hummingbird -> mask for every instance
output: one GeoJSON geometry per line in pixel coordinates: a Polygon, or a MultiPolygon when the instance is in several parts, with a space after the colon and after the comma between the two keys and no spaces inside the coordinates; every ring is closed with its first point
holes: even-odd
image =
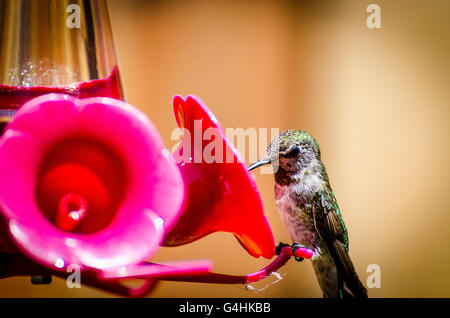
{"type": "Polygon", "coordinates": [[[274,189],[276,204],[282,219],[293,241],[293,247],[299,244],[314,251],[311,259],[315,274],[324,297],[331,298],[367,298],[367,291],[359,279],[349,255],[349,240],[347,230],[324,165],[321,160],[321,154],[318,142],[308,133],[302,130],[287,130],[274,137],[268,146],[265,154],[261,159],[250,166],[247,170],[252,170],[263,165],[273,164],[275,184],[274,189]]]}

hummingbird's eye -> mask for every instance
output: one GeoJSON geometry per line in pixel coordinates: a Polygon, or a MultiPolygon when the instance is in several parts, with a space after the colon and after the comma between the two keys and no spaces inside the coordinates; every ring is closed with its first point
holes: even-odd
{"type": "Polygon", "coordinates": [[[289,156],[294,157],[298,156],[300,153],[300,146],[298,146],[294,147],[289,153],[289,156]]]}

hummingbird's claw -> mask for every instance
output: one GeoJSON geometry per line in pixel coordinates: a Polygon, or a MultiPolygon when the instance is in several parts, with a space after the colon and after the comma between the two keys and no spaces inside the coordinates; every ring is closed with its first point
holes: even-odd
{"type": "Polygon", "coordinates": [[[302,257],[296,256],[296,253],[297,249],[301,248],[302,249],[308,250],[306,246],[303,245],[296,242],[293,243],[291,247],[291,245],[280,242],[276,248],[275,253],[276,255],[280,255],[284,247],[290,247],[292,252],[292,256],[294,256],[295,260],[299,262],[301,262],[305,259],[302,257]]]}
{"type": "Polygon", "coordinates": [[[295,241],[292,245],[292,253],[296,261],[301,262],[305,259],[304,258],[296,256],[296,255],[295,251],[299,248],[306,248],[305,246],[300,244],[296,242],[295,241]]]}
{"type": "Polygon", "coordinates": [[[275,253],[276,255],[280,255],[283,247],[291,247],[289,246],[291,245],[280,242],[276,248],[275,253]]]}

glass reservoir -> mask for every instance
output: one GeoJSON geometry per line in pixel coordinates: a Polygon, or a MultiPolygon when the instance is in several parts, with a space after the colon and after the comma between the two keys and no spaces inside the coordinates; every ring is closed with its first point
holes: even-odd
{"type": "Polygon", "coordinates": [[[65,1],[61,0],[0,0],[0,132],[18,108],[31,98],[44,94],[54,92],[64,93],[80,97],[104,96],[120,99],[124,99],[118,68],[106,0],[65,1]]]}

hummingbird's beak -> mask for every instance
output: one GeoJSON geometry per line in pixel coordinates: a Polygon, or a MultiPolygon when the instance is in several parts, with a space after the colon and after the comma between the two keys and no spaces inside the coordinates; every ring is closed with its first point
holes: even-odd
{"type": "Polygon", "coordinates": [[[271,163],[271,161],[270,160],[266,160],[262,159],[254,163],[248,167],[248,171],[250,171],[258,167],[271,163]]]}

